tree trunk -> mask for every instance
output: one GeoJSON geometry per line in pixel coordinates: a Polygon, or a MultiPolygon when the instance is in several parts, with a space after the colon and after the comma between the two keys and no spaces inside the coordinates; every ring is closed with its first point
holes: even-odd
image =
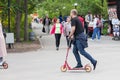
{"type": "Polygon", "coordinates": [[[28,19],[27,14],[28,16],[27,4],[28,0],[24,0],[24,6],[25,12],[24,25],[24,40],[27,41],[28,39],[28,19]]]}
{"type": "MultiPolygon", "coordinates": [[[[22,14],[18,9],[16,12],[15,22],[16,34],[16,42],[20,42],[20,23],[22,14]]],[[[20,5],[20,0],[16,0],[16,4],[20,5]]]]}

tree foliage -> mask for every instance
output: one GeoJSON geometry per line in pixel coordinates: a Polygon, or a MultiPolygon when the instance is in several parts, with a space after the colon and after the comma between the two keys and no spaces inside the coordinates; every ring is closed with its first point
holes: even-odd
{"type": "Polygon", "coordinates": [[[61,13],[63,15],[69,15],[70,10],[74,8],[75,8],[74,3],[75,3],[79,4],[77,5],[77,9],[79,13],[79,14],[84,15],[86,15],[88,11],[90,11],[94,14],[102,14],[104,17],[104,14],[106,19],[107,17],[107,0],[103,0],[103,4],[102,5],[102,0],[46,0],[42,1],[42,2],[38,4],[37,9],[41,17],[42,16],[46,14],[48,14],[51,16],[49,17],[57,16],[61,13]]]}
{"type": "MultiPolygon", "coordinates": [[[[52,19],[54,16],[58,17],[61,13],[64,16],[69,15],[71,9],[75,8],[74,3],[77,3],[78,4],[77,7],[76,7],[79,13],[79,14],[84,15],[86,15],[88,11],[90,11],[94,14],[102,14],[104,18],[107,18],[108,14],[107,16],[107,0],[103,0],[103,4],[102,5],[102,0],[27,0],[27,4],[25,4],[25,0],[10,0],[11,2],[10,10],[11,18],[11,31],[15,33],[16,39],[16,40],[20,41],[20,39],[24,37],[25,41],[26,39],[27,41],[26,37],[29,35],[24,35],[29,32],[25,32],[28,31],[28,23],[30,22],[29,17],[25,16],[30,14],[36,12],[38,12],[40,16],[40,17],[44,17],[47,13],[52,19]],[[19,3],[16,2],[19,1],[19,3]],[[27,8],[24,7],[27,6],[27,8]],[[27,10],[27,14],[26,12],[27,10]],[[27,36],[25,37],[23,36],[27,36]]],[[[8,3],[7,1],[9,0],[1,0],[0,2],[0,6],[2,6],[2,9],[0,9],[0,18],[4,27],[7,27],[8,23],[8,18],[7,20],[8,14],[7,16],[8,12],[8,3]]]]}

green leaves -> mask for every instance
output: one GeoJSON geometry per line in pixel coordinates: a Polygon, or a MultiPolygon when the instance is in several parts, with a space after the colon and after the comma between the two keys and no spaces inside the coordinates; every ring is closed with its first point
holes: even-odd
{"type": "MultiPolygon", "coordinates": [[[[38,4],[35,4],[40,6],[36,6],[39,10],[40,8],[39,13],[43,13],[39,15],[42,16],[46,14],[49,14],[50,17],[57,16],[59,16],[60,13],[62,13],[62,15],[69,15],[70,10],[74,8],[75,8],[74,3],[75,3],[79,4],[77,5],[77,9],[79,13],[79,14],[86,15],[88,11],[90,11],[94,14],[98,14],[98,13],[103,15],[106,14],[107,8],[104,8],[108,5],[106,4],[103,5],[105,6],[102,6],[102,1],[100,0],[42,0],[44,1],[40,1],[42,2],[38,4]],[[104,10],[105,12],[102,11],[104,10]]],[[[105,3],[107,3],[107,2],[108,1],[104,0],[105,3]]]]}

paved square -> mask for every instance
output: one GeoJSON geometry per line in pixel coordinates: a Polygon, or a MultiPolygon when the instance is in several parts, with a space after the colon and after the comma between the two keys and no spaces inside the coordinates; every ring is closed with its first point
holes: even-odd
{"type": "MultiPolygon", "coordinates": [[[[83,72],[85,71],[68,71],[64,73],[60,71],[61,64],[62,65],[64,63],[66,52],[66,42],[64,37],[62,37],[61,42],[60,50],[58,51],[55,50],[54,37],[55,36],[48,35],[50,36],[46,36],[42,37],[41,41],[43,46],[43,48],[38,50],[39,51],[23,53],[8,54],[7,61],[9,63],[9,67],[7,70],[1,69],[0,70],[0,80],[113,80],[117,79],[119,80],[120,78],[119,76],[120,72],[119,67],[120,69],[120,62],[119,64],[120,58],[120,41],[112,41],[110,37],[107,36],[103,36],[101,41],[91,41],[89,38],[89,48],[87,48],[87,51],[94,57],[98,60],[98,64],[96,70],[89,73],[83,72]]],[[[76,62],[71,50],[69,54],[69,63],[73,68],[76,64],[76,62]]],[[[81,56],[83,64],[91,63],[88,60],[81,56]]]]}

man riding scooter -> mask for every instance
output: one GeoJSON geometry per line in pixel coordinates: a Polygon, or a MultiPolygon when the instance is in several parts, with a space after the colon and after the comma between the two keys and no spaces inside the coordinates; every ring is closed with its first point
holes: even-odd
{"type": "Polygon", "coordinates": [[[83,31],[84,31],[81,23],[77,16],[78,13],[76,9],[72,9],[70,13],[71,18],[72,16],[71,25],[72,26],[71,29],[72,29],[70,34],[69,37],[70,39],[74,39],[73,42],[74,40],[73,44],[74,44],[73,48],[73,52],[77,62],[77,66],[73,68],[82,68],[83,66],[81,62],[81,59],[79,53],[79,51],[81,55],[82,55],[89,60],[90,60],[90,61],[93,65],[93,70],[97,69],[96,68],[97,62],[97,60],[93,59],[93,58],[90,54],[85,51],[85,48],[88,47],[87,42],[87,37],[85,35],[83,31]]]}

